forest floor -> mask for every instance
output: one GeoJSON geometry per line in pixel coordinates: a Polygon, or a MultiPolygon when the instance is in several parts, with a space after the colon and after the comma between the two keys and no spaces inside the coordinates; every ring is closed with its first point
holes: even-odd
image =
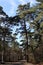
{"type": "Polygon", "coordinates": [[[23,64],[26,65],[43,65],[43,63],[36,64],[28,63],[23,64]]]}
{"type": "Polygon", "coordinates": [[[0,64],[1,65],[43,65],[43,64],[36,64],[28,63],[24,64],[18,63],[12,63],[14,64],[8,63],[10,64],[6,63],[8,64],[0,64]]]}
{"type": "Polygon", "coordinates": [[[43,63],[35,64],[24,62],[7,62],[4,64],[0,64],[1,65],[43,65],[43,63]]]}

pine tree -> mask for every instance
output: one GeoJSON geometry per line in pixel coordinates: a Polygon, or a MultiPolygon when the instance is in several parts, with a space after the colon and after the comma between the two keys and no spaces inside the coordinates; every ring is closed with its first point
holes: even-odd
{"type": "Polygon", "coordinates": [[[2,54],[2,64],[4,62],[4,58],[6,47],[7,44],[6,43],[10,42],[12,39],[11,33],[11,29],[9,27],[10,25],[8,23],[8,14],[7,16],[5,12],[4,12],[2,7],[0,5],[0,40],[2,43],[1,42],[2,54]]]}
{"type": "MultiPolygon", "coordinates": [[[[40,4],[36,5],[35,7],[33,7],[26,9],[25,8],[23,5],[21,5],[17,8],[19,9],[17,10],[19,15],[22,20],[23,23],[24,21],[24,29],[23,27],[22,25],[22,29],[23,29],[26,31],[21,33],[26,33],[26,37],[27,43],[26,44],[28,49],[28,38],[27,34],[31,34],[29,35],[30,39],[30,42],[32,39],[32,37],[34,41],[35,39],[36,44],[37,45],[33,47],[34,43],[33,45],[29,45],[31,48],[33,52],[35,60],[36,60],[37,63],[38,61],[36,57],[35,59],[35,54],[34,54],[36,49],[38,48],[40,43],[42,42],[41,37],[43,32],[42,27],[43,29],[43,24],[42,24],[43,22],[40,22],[41,19],[42,21],[43,11],[42,12],[43,7],[42,4],[40,4]],[[28,21],[26,20],[30,21],[30,31],[32,31],[32,29],[34,29],[33,33],[34,32],[33,34],[27,33],[26,24],[25,22],[28,21]],[[31,23],[32,20],[34,22],[31,23]],[[26,19],[27,14],[28,16],[26,19]],[[40,27],[41,26],[41,29],[40,27]],[[42,33],[39,33],[40,32],[42,33]],[[34,47],[35,47],[35,48],[34,49],[34,47]],[[40,24],[41,24],[41,25],[40,25],[40,24]]],[[[25,4],[25,6],[26,6],[26,5],[25,4]]],[[[20,22],[21,22],[21,21],[20,20],[20,22]]],[[[22,41],[23,41],[23,40],[22,39],[22,41]]],[[[31,42],[31,43],[32,43],[33,42],[31,42]]],[[[27,61],[28,61],[28,60],[27,59],[27,61]]]]}

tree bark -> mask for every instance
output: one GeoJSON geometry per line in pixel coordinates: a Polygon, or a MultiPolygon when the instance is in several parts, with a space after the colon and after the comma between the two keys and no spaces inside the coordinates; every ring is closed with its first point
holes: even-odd
{"type": "Polygon", "coordinates": [[[2,51],[2,63],[4,63],[4,51],[2,51]]]}
{"type": "MultiPolygon", "coordinates": [[[[25,53],[28,53],[28,38],[26,26],[25,19],[24,17],[24,28],[26,36],[26,48],[27,52],[25,53]]],[[[26,58],[27,62],[29,62],[29,58],[28,54],[26,54],[26,58]]]]}

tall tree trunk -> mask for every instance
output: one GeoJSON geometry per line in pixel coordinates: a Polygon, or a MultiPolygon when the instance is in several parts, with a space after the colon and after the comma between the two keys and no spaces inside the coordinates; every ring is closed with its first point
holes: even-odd
{"type": "Polygon", "coordinates": [[[28,50],[28,38],[26,26],[25,17],[24,20],[24,28],[26,36],[26,49],[27,51],[26,54],[27,52],[26,57],[27,63],[29,61],[28,50]]]}
{"type": "Polygon", "coordinates": [[[10,49],[9,51],[9,63],[10,61],[10,49]]]}
{"type": "Polygon", "coordinates": [[[32,46],[31,45],[31,49],[34,56],[35,62],[36,63],[38,63],[35,53],[35,49],[34,51],[32,46]]]}
{"type": "Polygon", "coordinates": [[[2,63],[4,63],[4,44],[2,42],[2,63]]]}
{"type": "Polygon", "coordinates": [[[4,55],[5,47],[4,49],[5,45],[5,37],[3,36],[4,39],[2,45],[2,63],[4,63],[4,55]]]}
{"type": "Polygon", "coordinates": [[[2,51],[2,63],[4,63],[4,51],[2,51]]]}

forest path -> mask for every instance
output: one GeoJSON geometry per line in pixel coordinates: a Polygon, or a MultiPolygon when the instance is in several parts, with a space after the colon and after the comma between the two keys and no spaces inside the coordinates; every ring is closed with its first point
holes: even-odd
{"type": "Polygon", "coordinates": [[[0,64],[1,65],[43,65],[43,63],[35,64],[24,62],[7,62],[4,64],[0,64]]]}
{"type": "Polygon", "coordinates": [[[7,63],[3,64],[0,64],[1,65],[33,65],[35,64],[27,63],[7,63]]]}
{"type": "Polygon", "coordinates": [[[16,62],[18,63],[12,62],[14,63],[9,62],[8,63],[2,64],[0,64],[1,65],[34,65],[30,63],[27,64],[27,63],[16,62]]]}

